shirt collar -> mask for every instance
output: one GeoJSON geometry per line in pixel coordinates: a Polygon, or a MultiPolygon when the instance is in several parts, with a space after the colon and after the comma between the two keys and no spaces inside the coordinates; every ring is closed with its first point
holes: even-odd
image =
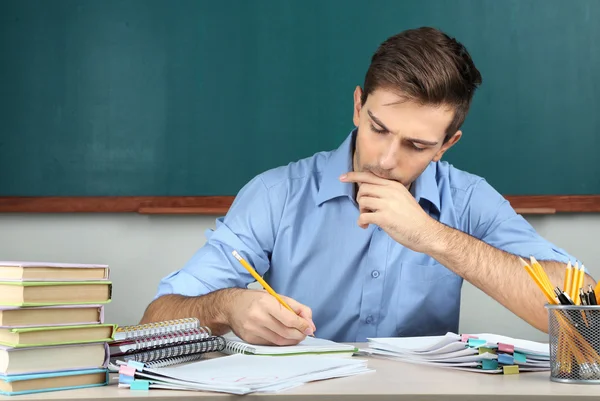
{"type": "Polygon", "coordinates": [[[436,207],[438,212],[440,212],[440,195],[436,177],[437,166],[437,162],[430,162],[426,169],[421,173],[413,183],[411,187],[411,192],[418,203],[423,199],[429,201],[432,205],[436,207]]]}
{"type": "Polygon", "coordinates": [[[338,148],[331,152],[322,171],[322,178],[319,190],[316,199],[316,204],[319,205],[329,200],[339,197],[346,196],[352,201],[354,197],[354,192],[353,183],[343,183],[338,178],[343,174],[352,171],[353,167],[352,161],[356,129],[354,129],[347,137],[344,141],[338,148]]]}
{"type": "MultiPolygon", "coordinates": [[[[356,129],[354,129],[337,149],[331,152],[323,170],[321,184],[316,199],[316,204],[319,205],[329,200],[339,197],[347,196],[350,200],[354,201],[354,183],[342,183],[338,178],[343,174],[353,170],[353,165],[352,161],[355,141],[356,129]]],[[[434,161],[430,163],[420,176],[417,178],[411,187],[411,192],[417,201],[424,199],[428,201],[440,211],[440,198],[436,175],[437,165],[434,161]]]]}

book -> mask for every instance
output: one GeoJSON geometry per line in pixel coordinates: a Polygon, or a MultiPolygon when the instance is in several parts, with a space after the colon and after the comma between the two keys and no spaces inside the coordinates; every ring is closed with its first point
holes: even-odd
{"type": "Polygon", "coordinates": [[[0,305],[0,328],[12,327],[10,328],[21,327],[71,325],[94,324],[99,324],[104,323],[104,305],[65,305],[34,307],[24,307],[4,306],[0,305]]]}
{"type": "Polygon", "coordinates": [[[107,280],[109,277],[109,268],[107,265],[87,264],[57,263],[14,261],[0,261],[0,281],[90,281],[107,280]]]}
{"type": "Polygon", "coordinates": [[[137,337],[109,342],[109,348],[111,357],[118,356],[149,349],[166,347],[180,344],[191,343],[211,338],[210,329],[203,327],[196,328],[146,336],[137,337]]]}
{"type": "Polygon", "coordinates": [[[144,384],[146,389],[151,388],[220,392],[240,395],[258,392],[277,392],[312,381],[345,377],[374,371],[367,367],[367,360],[332,356],[298,355],[291,364],[289,359],[275,356],[266,356],[235,354],[176,366],[160,368],[124,366],[120,363],[119,387],[138,388],[137,384],[144,384]]]}
{"type": "Polygon", "coordinates": [[[0,304],[6,306],[41,306],[65,304],[102,304],[110,302],[112,293],[112,282],[106,281],[66,282],[50,282],[4,281],[0,282],[0,304]]]}
{"type": "Polygon", "coordinates": [[[76,370],[96,368],[106,368],[109,356],[107,343],[103,342],[97,343],[90,343],[67,345],[32,347],[17,348],[4,346],[0,346],[0,375],[11,375],[76,370]]]}
{"type": "Polygon", "coordinates": [[[182,319],[176,319],[137,325],[118,326],[115,331],[114,338],[115,341],[145,337],[155,335],[173,333],[188,330],[202,328],[210,335],[212,331],[207,327],[202,327],[198,319],[196,318],[186,318],[182,319]]]}
{"type": "Polygon", "coordinates": [[[88,369],[90,370],[67,371],[47,373],[7,376],[0,375],[0,394],[5,395],[16,395],[81,388],[85,388],[106,385],[109,381],[109,377],[107,369],[88,369]]]}
{"type": "Polygon", "coordinates": [[[226,342],[225,348],[223,352],[229,354],[236,354],[269,355],[267,356],[284,355],[321,354],[341,354],[352,355],[359,350],[353,345],[337,343],[333,341],[325,339],[311,337],[307,337],[297,345],[285,346],[278,346],[258,345],[250,344],[242,340],[233,333],[229,332],[223,336],[226,342]]]}
{"type": "Polygon", "coordinates": [[[159,361],[163,361],[172,358],[183,356],[188,356],[194,354],[205,354],[209,352],[217,352],[222,351],[225,347],[225,340],[219,336],[212,336],[203,340],[190,343],[179,344],[177,345],[151,349],[140,352],[130,353],[118,356],[111,355],[110,362],[115,364],[119,361],[134,361],[144,363],[159,361]]]}
{"type": "Polygon", "coordinates": [[[115,326],[111,324],[99,324],[95,325],[61,326],[41,326],[22,328],[4,328],[0,329],[0,344],[17,348],[20,347],[28,347],[54,345],[62,345],[66,344],[111,341],[115,326]]]}
{"type": "Polygon", "coordinates": [[[542,371],[549,370],[549,344],[541,343],[488,333],[464,335],[449,332],[442,336],[433,336],[386,338],[368,338],[368,349],[360,349],[361,353],[377,357],[431,366],[456,369],[482,373],[517,373],[521,371],[542,371]]]}

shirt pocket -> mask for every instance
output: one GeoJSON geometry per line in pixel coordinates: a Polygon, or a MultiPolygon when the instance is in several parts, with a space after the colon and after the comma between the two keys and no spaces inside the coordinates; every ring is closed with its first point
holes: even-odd
{"type": "Polygon", "coordinates": [[[434,262],[429,264],[403,263],[400,278],[401,281],[418,282],[433,282],[444,279],[448,279],[454,277],[460,277],[444,266],[437,262],[434,262]]]}

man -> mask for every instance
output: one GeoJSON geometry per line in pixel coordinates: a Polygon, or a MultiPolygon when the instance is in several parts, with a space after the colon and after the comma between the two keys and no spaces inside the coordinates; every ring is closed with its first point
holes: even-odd
{"type": "Polygon", "coordinates": [[[465,47],[436,29],[422,28],[403,32],[386,40],[374,54],[363,87],[354,91],[353,130],[340,147],[266,172],[254,178],[240,191],[226,216],[217,220],[216,230],[207,232],[208,241],[182,269],[163,278],[155,299],[148,307],[141,322],[196,316],[218,334],[231,330],[250,343],[286,345],[296,344],[310,334],[338,341],[365,341],[366,337],[434,335],[458,330],[461,285],[464,278],[538,329],[548,330],[544,296],[527,275],[519,257],[538,259],[554,284],[561,283],[566,262],[577,260],[538,235],[484,179],[461,171],[439,159],[461,138],[461,127],[481,77],[465,47]],[[245,288],[254,280],[231,254],[236,249],[294,309],[296,315],[284,308],[268,292],[245,288]]]}

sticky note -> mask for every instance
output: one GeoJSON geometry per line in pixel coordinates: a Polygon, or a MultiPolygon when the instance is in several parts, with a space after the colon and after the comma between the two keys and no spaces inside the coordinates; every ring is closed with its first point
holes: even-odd
{"type": "Polygon", "coordinates": [[[130,385],[130,389],[133,390],[149,390],[149,381],[147,380],[134,380],[130,385]]]}
{"type": "Polygon", "coordinates": [[[513,365],[509,366],[503,366],[503,373],[506,374],[518,374],[519,372],[519,366],[517,365],[513,365]]]}
{"type": "Polygon", "coordinates": [[[482,369],[487,370],[491,370],[498,369],[498,361],[496,360],[484,360],[486,359],[482,360],[482,369]]]}
{"type": "Polygon", "coordinates": [[[121,365],[119,368],[119,374],[133,377],[135,375],[135,371],[136,371],[135,367],[126,365],[121,365]]]}

